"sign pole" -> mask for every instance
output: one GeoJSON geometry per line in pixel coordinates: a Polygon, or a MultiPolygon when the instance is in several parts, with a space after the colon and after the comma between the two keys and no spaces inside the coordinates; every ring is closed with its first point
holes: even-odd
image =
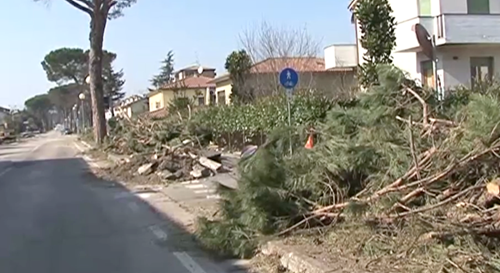
{"type": "MultiPolygon", "coordinates": [[[[286,89],[287,97],[287,103],[288,125],[291,131],[292,124],[291,117],[291,98],[293,90],[294,89],[286,89]]],[[[292,137],[292,133],[290,131],[289,133],[289,145],[290,155],[294,154],[293,153],[292,137]]]]}
{"type": "MultiPolygon", "coordinates": [[[[287,103],[288,125],[291,131],[292,124],[291,104],[291,101],[294,89],[297,84],[299,79],[298,74],[294,69],[290,68],[285,68],[280,72],[279,76],[280,84],[284,87],[286,91],[287,103]]],[[[290,131],[289,134],[289,141],[290,155],[294,154],[293,153],[292,132],[290,131]]]]}

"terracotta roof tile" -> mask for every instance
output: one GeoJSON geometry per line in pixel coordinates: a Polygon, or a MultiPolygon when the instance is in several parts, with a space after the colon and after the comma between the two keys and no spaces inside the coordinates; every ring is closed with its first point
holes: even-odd
{"type": "Polygon", "coordinates": [[[263,61],[256,63],[251,69],[251,73],[276,73],[282,70],[287,67],[293,68],[299,72],[320,72],[325,71],[325,63],[323,58],[311,57],[294,57],[288,58],[285,57],[281,58],[269,58],[263,61]]]}
{"type": "Polygon", "coordinates": [[[200,88],[215,87],[215,84],[210,82],[214,79],[212,78],[202,76],[199,76],[195,77],[189,77],[175,82],[162,87],[160,89],[164,90],[180,88],[185,88],[189,89],[200,88]]]}

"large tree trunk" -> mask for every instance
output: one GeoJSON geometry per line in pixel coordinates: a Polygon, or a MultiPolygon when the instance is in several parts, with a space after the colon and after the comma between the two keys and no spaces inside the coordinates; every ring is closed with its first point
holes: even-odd
{"type": "Polygon", "coordinates": [[[92,114],[94,134],[94,139],[97,144],[101,144],[106,136],[106,124],[104,107],[102,71],[103,43],[104,34],[107,18],[99,11],[94,13],[91,19],[90,44],[89,63],[90,88],[92,107],[92,114]]]}

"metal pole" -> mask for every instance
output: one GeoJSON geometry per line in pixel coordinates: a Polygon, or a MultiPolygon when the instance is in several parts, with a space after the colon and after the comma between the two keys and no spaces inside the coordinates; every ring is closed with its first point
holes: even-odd
{"type": "Polygon", "coordinates": [[[438,76],[437,65],[437,53],[435,43],[435,35],[433,35],[431,40],[432,46],[433,56],[432,60],[433,68],[434,84],[438,97],[439,101],[443,99],[443,94],[442,94],[440,89],[438,76]]]}
{"type": "Polygon", "coordinates": [[[81,111],[82,127],[82,132],[85,132],[86,125],[85,114],[84,106],[84,102],[85,101],[81,100],[81,111]]]}
{"type": "Polygon", "coordinates": [[[289,136],[289,145],[290,155],[294,154],[293,153],[292,137],[291,126],[292,128],[291,116],[291,97],[292,91],[291,89],[287,89],[286,91],[287,95],[287,105],[288,119],[289,131],[290,129],[289,136]]]}

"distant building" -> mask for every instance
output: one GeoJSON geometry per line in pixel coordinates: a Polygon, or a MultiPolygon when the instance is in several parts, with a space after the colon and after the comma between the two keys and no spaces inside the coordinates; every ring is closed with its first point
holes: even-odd
{"type": "MultiPolygon", "coordinates": [[[[353,89],[356,85],[355,73],[356,63],[356,49],[355,45],[333,45],[325,48],[325,58],[313,57],[293,57],[269,58],[254,64],[251,68],[246,83],[254,92],[254,96],[259,97],[278,94],[284,92],[280,86],[278,77],[281,70],[288,67],[295,69],[299,75],[299,80],[297,89],[310,90],[327,95],[327,96],[353,89]]],[[[232,91],[232,82],[228,73],[214,79],[210,83],[215,83],[215,101],[219,104],[229,104],[232,91]]]]}
{"type": "Polygon", "coordinates": [[[149,99],[149,108],[150,114],[158,116],[165,115],[168,107],[173,100],[177,98],[182,98],[190,100],[197,106],[201,106],[205,105],[214,104],[215,96],[215,84],[211,82],[216,75],[214,68],[195,66],[190,66],[174,72],[174,78],[173,82],[161,87],[156,90],[152,90],[148,95],[149,99]]]}
{"type": "Polygon", "coordinates": [[[11,110],[7,108],[3,107],[0,106],[0,124],[6,123],[5,122],[5,117],[9,116],[11,114],[11,110]]]}
{"type": "MultiPolygon", "coordinates": [[[[113,111],[116,117],[126,117],[130,118],[135,117],[143,113],[148,111],[149,106],[147,97],[142,96],[138,95],[133,95],[122,100],[113,107],[113,111]]],[[[109,109],[105,114],[107,119],[111,118],[113,113],[109,109]]]]}

